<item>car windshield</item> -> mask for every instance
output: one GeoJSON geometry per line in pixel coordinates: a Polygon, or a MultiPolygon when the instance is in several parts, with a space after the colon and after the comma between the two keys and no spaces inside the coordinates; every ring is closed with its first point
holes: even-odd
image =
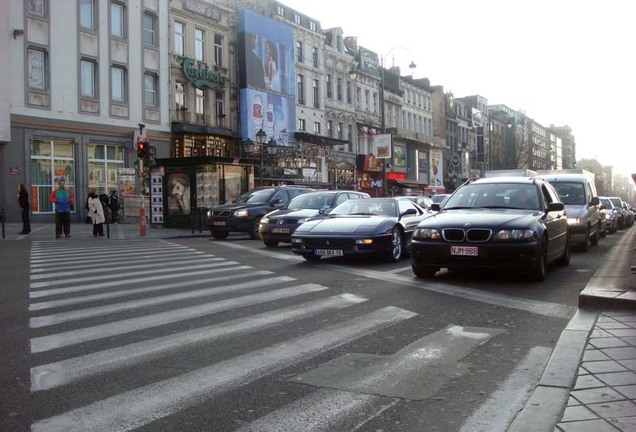
{"type": "Polygon", "coordinates": [[[621,202],[619,198],[610,198],[610,201],[613,203],[614,207],[620,209],[622,207],[621,202]]]}
{"type": "Polygon", "coordinates": [[[395,200],[385,199],[356,199],[354,200],[349,200],[335,207],[329,214],[330,216],[335,215],[377,215],[398,217],[397,208],[395,200]]]}
{"type": "Polygon", "coordinates": [[[287,207],[289,209],[314,209],[319,210],[325,207],[331,207],[335,194],[325,193],[311,193],[299,195],[292,199],[289,203],[287,207]]]}
{"type": "Polygon", "coordinates": [[[263,190],[257,190],[248,192],[238,197],[235,202],[240,203],[264,203],[268,202],[274,191],[275,190],[269,189],[263,190]]]}
{"type": "Polygon", "coordinates": [[[580,182],[571,182],[559,181],[552,183],[557,191],[562,202],[566,205],[585,205],[586,203],[584,184],[580,182]]]}
{"type": "Polygon", "coordinates": [[[611,209],[614,207],[609,199],[605,198],[600,198],[600,203],[607,209],[611,209]]]}
{"type": "Polygon", "coordinates": [[[439,194],[431,196],[431,199],[433,203],[440,203],[449,195],[445,194],[439,194]]]}
{"type": "Polygon", "coordinates": [[[464,186],[457,190],[445,203],[444,209],[497,208],[541,210],[538,197],[538,188],[533,184],[505,183],[492,183],[476,184],[472,183],[464,186]]]}

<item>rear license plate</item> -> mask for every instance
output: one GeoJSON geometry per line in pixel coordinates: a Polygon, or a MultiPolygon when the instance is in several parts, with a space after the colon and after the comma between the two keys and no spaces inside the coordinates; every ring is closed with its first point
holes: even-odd
{"type": "Polygon", "coordinates": [[[275,228],[277,227],[271,229],[272,234],[273,233],[283,233],[287,234],[290,233],[290,228],[275,228]]]}
{"type": "Polygon", "coordinates": [[[343,252],[342,250],[324,249],[318,249],[314,251],[317,256],[343,256],[343,252]]]}
{"type": "Polygon", "coordinates": [[[213,221],[212,225],[215,226],[225,226],[226,224],[226,222],[224,221],[213,221]]]}
{"type": "Polygon", "coordinates": [[[456,246],[451,246],[450,253],[451,255],[470,256],[478,256],[478,247],[456,246]]]}

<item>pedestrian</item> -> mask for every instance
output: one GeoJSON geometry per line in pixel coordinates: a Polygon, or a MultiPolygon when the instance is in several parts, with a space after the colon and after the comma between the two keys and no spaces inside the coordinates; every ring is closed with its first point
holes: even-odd
{"type": "Polygon", "coordinates": [[[105,221],[107,220],[109,205],[109,197],[106,193],[102,193],[98,195],[98,197],[102,205],[104,214],[105,221]]]}
{"type": "Polygon", "coordinates": [[[117,191],[116,190],[112,190],[110,195],[109,198],[109,206],[111,213],[111,219],[112,223],[117,224],[118,222],[118,216],[119,204],[118,200],[117,191]]]}
{"type": "Polygon", "coordinates": [[[91,189],[89,193],[88,205],[89,207],[89,214],[91,217],[93,225],[93,236],[104,236],[103,228],[103,224],[105,221],[104,207],[95,189],[91,189]]]}
{"type": "Polygon", "coordinates": [[[29,234],[31,230],[30,221],[30,204],[28,192],[25,185],[21,182],[18,187],[18,192],[17,201],[21,210],[21,215],[23,226],[22,231],[18,234],[29,234]]]}
{"type": "Polygon", "coordinates": [[[60,238],[63,232],[66,238],[70,238],[70,215],[71,207],[74,202],[74,197],[72,191],[65,187],[65,178],[61,177],[59,180],[59,186],[51,193],[50,198],[51,202],[55,204],[55,222],[56,238],[60,238]]]}

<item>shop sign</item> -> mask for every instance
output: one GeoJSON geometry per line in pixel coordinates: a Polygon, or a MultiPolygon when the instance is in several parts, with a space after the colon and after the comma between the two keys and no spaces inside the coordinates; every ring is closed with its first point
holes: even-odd
{"type": "Polygon", "coordinates": [[[208,87],[212,89],[219,90],[224,88],[226,83],[226,77],[222,75],[219,71],[210,69],[206,65],[202,65],[192,58],[185,58],[182,67],[184,75],[195,87],[199,88],[208,87]]]}
{"type": "Polygon", "coordinates": [[[221,21],[221,12],[220,10],[200,1],[186,0],[183,4],[184,9],[213,20],[217,21],[221,21]]]}
{"type": "Polygon", "coordinates": [[[19,167],[10,167],[9,170],[9,174],[12,175],[20,175],[20,171],[21,172],[19,167]]]}

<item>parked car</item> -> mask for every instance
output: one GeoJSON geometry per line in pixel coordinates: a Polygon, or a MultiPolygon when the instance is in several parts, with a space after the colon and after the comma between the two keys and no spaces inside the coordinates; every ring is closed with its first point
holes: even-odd
{"type": "Polygon", "coordinates": [[[562,174],[546,174],[541,176],[551,183],[557,191],[561,200],[565,206],[567,218],[569,224],[572,244],[577,246],[583,251],[587,251],[590,245],[597,245],[603,228],[599,209],[600,203],[593,179],[585,174],[573,173],[566,173],[562,174]]]}
{"type": "Polygon", "coordinates": [[[617,224],[618,214],[618,210],[614,206],[611,200],[607,197],[599,197],[600,205],[600,211],[606,215],[606,221],[607,233],[610,234],[616,233],[618,229],[617,224]]]}
{"type": "Polygon", "coordinates": [[[630,204],[626,202],[623,202],[624,206],[626,210],[625,215],[626,215],[625,224],[626,227],[630,227],[633,226],[634,222],[634,213],[630,204]]]}
{"type": "Polygon", "coordinates": [[[617,226],[619,230],[626,228],[626,220],[627,218],[626,211],[623,204],[623,200],[619,197],[608,197],[614,206],[617,210],[617,226]]]}
{"type": "Polygon", "coordinates": [[[433,202],[431,198],[427,196],[421,195],[417,195],[409,196],[396,196],[393,198],[403,198],[408,199],[414,202],[424,209],[429,210],[433,202]]]}
{"type": "Polygon", "coordinates": [[[339,205],[329,212],[326,218],[309,220],[298,227],[292,237],[292,251],[310,261],[328,257],[373,254],[382,254],[391,262],[397,262],[409,249],[411,236],[418,223],[431,215],[428,212],[410,200],[402,198],[369,198],[367,199],[349,200],[339,205]]]}
{"type": "Polygon", "coordinates": [[[466,183],[456,190],[441,210],[438,203],[433,205],[432,210],[439,212],[419,223],[413,235],[411,245],[411,265],[416,276],[423,278],[433,277],[441,268],[456,269],[489,269],[497,272],[503,269],[528,271],[532,278],[539,281],[545,279],[548,264],[555,262],[568,266],[570,259],[570,228],[567,221],[564,204],[560,200],[559,195],[551,184],[539,177],[494,177],[474,180],[466,183]]]}
{"type": "Polygon", "coordinates": [[[443,203],[441,202],[452,194],[448,194],[444,193],[446,194],[434,194],[431,198],[432,202],[435,203],[443,203]]]}
{"type": "Polygon", "coordinates": [[[230,232],[244,232],[249,234],[252,239],[259,239],[259,220],[266,214],[285,205],[295,196],[313,191],[313,189],[298,185],[259,187],[251,190],[240,196],[233,202],[214,207],[208,211],[207,222],[213,237],[217,239],[226,239],[230,232]]]}
{"type": "Polygon", "coordinates": [[[355,199],[370,198],[369,194],[361,192],[342,190],[324,190],[298,195],[287,203],[283,208],[272,211],[261,218],[259,226],[259,234],[266,247],[274,247],[278,246],[279,242],[287,243],[291,243],[291,236],[295,231],[298,226],[311,218],[321,214],[325,214],[338,205],[350,199],[355,199]]]}

